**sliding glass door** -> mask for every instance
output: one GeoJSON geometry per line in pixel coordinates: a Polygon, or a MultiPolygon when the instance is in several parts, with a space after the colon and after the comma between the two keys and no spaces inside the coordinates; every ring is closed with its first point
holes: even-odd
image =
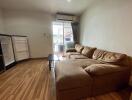
{"type": "Polygon", "coordinates": [[[64,51],[64,47],[67,42],[73,42],[73,35],[71,23],[70,21],[55,21],[57,22],[53,22],[53,43],[54,49],[53,47],[55,53],[56,52],[63,52],[64,51]]]}

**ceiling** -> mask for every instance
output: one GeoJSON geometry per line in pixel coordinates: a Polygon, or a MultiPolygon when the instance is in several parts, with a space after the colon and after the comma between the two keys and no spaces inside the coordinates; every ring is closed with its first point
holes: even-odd
{"type": "Polygon", "coordinates": [[[60,12],[73,14],[78,15],[82,13],[90,4],[93,0],[0,0],[0,8],[13,10],[24,10],[29,11],[27,10],[32,11],[42,11],[54,14],[55,13],[60,12]],[[67,2],[70,1],[72,2],[67,2]]]}

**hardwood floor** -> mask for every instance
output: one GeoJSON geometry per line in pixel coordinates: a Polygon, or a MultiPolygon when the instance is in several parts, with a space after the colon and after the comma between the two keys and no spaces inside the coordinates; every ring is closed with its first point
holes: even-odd
{"type": "MultiPolygon", "coordinates": [[[[29,61],[21,62],[21,63],[16,65],[16,66],[1,74],[0,75],[0,100],[55,100],[55,92],[52,91],[55,89],[53,82],[50,81],[54,79],[54,76],[49,71],[48,66],[48,62],[45,60],[31,60],[29,61]]],[[[130,92],[131,91],[129,88],[118,92],[114,92],[107,94],[95,97],[84,99],[82,100],[129,100],[130,92]]]]}
{"type": "Polygon", "coordinates": [[[31,60],[33,61],[29,61],[21,63],[10,69],[4,73],[0,75],[0,100],[49,100],[50,98],[49,94],[50,92],[50,88],[49,84],[50,80],[50,74],[47,67],[47,61],[43,60],[31,60]]]}

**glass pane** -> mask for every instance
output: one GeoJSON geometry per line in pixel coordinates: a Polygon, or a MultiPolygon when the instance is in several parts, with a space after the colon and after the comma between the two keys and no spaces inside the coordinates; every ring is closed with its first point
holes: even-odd
{"type": "Polygon", "coordinates": [[[54,39],[53,37],[53,43],[56,44],[63,44],[63,23],[59,22],[55,22],[53,25],[53,35],[54,39]]]}
{"type": "Polygon", "coordinates": [[[59,50],[59,45],[63,45],[63,23],[61,22],[54,22],[53,25],[53,43],[54,49],[53,47],[54,51],[54,52],[58,52],[59,50]]]}

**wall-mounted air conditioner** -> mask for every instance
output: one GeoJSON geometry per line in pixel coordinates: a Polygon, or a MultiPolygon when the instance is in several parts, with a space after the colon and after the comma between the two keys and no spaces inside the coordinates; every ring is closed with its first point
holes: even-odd
{"type": "Polygon", "coordinates": [[[76,18],[76,16],[67,14],[63,14],[57,13],[56,16],[56,20],[61,20],[70,21],[74,21],[76,18]]]}

